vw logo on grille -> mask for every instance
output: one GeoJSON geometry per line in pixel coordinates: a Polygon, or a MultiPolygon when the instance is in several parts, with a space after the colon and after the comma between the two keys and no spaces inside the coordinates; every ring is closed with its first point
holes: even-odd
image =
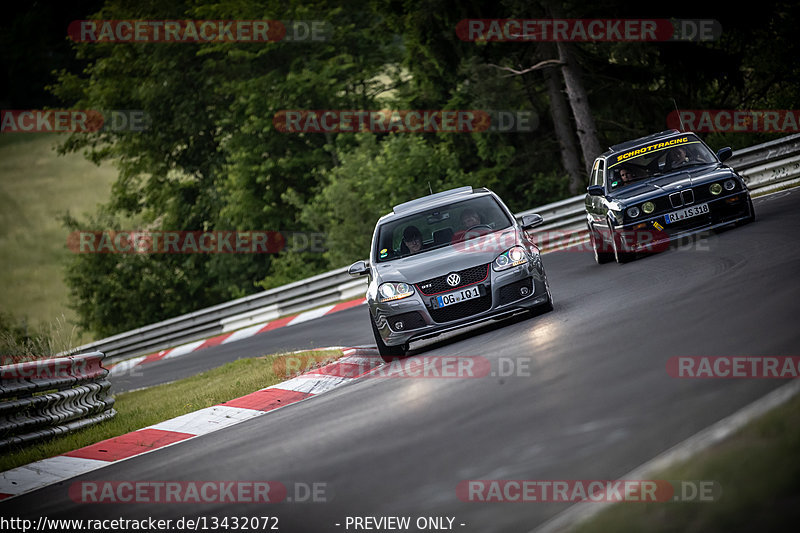
{"type": "Polygon", "coordinates": [[[446,280],[447,284],[453,287],[454,287],[460,284],[461,280],[460,276],[458,274],[454,273],[449,275],[448,276],[446,280]]]}

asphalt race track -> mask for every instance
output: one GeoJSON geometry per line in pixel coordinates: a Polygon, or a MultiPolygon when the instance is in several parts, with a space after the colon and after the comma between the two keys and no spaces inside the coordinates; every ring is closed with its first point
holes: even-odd
{"type": "MultiPolygon", "coordinates": [[[[439,355],[480,356],[490,361],[493,375],[471,379],[437,378],[362,379],[247,422],[115,464],[0,504],[0,515],[65,518],[278,516],[279,531],[344,531],[347,516],[411,516],[454,516],[453,530],[467,532],[528,532],[570,505],[566,503],[488,503],[460,501],[455,491],[460,481],[480,479],[553,480],[615,479],[786,382],[778,379],[676,379],[666,373],[667,360],[674,356],[798,356],[797,313],[800,309],[800,247],[796,228],[800,227],[800,190],[755,199],[756,223],[698,239],[692,243],[623,265],[596,265],[589,251],[564,251],[543,256],[557,306],[552,313],[477,329],[413,351],[412,357],[439,355]],[[290,499],[298,487],[324,483],[324,502],[302,503],[211,505],[194,503],[97,505],[72,503],[67,490],[75,480],[275,480],[287,486],[290,499]]],[[[139,376],[122,376],[114,391],[170,381],[231,360],[282,350],[320,346],[373,344],[363,306],[303,324],[269,332],[246,340],[141,367],[139,376]]]]}
{"type": "Polygon", "coordinates": [[[112,392],[116,393],[170,382],[197,374],[235,360],[281,352],[335,346],[375,345],[369,324],[366,320],[367,306],[356,307],[318,318],[310,322],[306,322],[269,331],[231,343],[207,348],[173,359],[163,359],[132,368],[118,375],[112,377],[112,392]]]}

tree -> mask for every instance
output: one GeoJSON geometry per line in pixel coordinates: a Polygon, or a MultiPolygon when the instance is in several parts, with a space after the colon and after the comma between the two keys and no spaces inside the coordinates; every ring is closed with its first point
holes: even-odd
{"type": "Polygon", "coordinates": [[[390,134],[381,140],[378,135],[363,133],[357,136],[357,144],[354,148],[340,142],[336,151],[340,165],[321,172],[321,188],[314,198],[303,210],[303,219],[311,226],[327,232],[328,251],[323,254],[330,268],[340,267],[368,256],[373,230],[378,218],[391,211],[394,205],[428,194],[430,189],[435,192],[472,184],[473,177],[459,169],[457,158],[445,145],[428,143],[420,135],[390,134]]]}
{"type": "MultiPolygon", "coordinates": [[[[327,233],[331,240],[327,254],[284,252],[278,256],[174,255],[104,257],[78,254],[69,268],[68,280],[85,326],[104,334],[165,318],[309,275],[363,256],[375,219],[395,204],[426,193],[428,178],[436,189],[460,184],[491,187],[517,212],[580,192],[583,172],[575,141],[577,135],[586,167],[604,147],[663,129],[674,98],[683,108],[792,108],[798,97],[800,72],[794,59],[800,51],[792,33],[798,6],[781,0],[771,0],[755,14],[723,13],[723,37],[716,42],[594,43],[465,42],[455,32],[462,18],[548,18],[545,4],[506,0],[492,4],[473,2],[402,2],[266,1],[180,2],[170,5],[108,0],[97,17],[108,19],[323,19],[333,30],[324,42],[172,44],[76,43],[77,60],[89,65],[81,73],[62,71],[53,91],[66,105],[81,109],[142,109],[151,119],[147,132],[109,131],[75,135],[62,145],[62,151],[85,151],[92,160],[115,160],[120,170],[110,201],[100,213],[83,222],[68,218],[68,228],[93,229],[131,224],[136,228],[198,230],[313,230],[327,233]],[[532,131],[357,135],[350,133],[281,133],[272,122],[278,112],[289,109],[385,109],[503,110],[533,112],[539,119],[532,131]],[[551,67],[543,73],[528,69],[544,61],[551,67]]],[[[560,6],[567,17],[637,16],[639,3],[602,0],[589,6],[568,2],[560,6]]],[[[706,137],[737,147],[770,137],[762,134],[735,137],[713,134],[706,137]]]]}
{"type": "MultiPolygon", "coordinates": [[[[77,56],[90,64],[83,74],[62,72],[52,91],[65,103],[79,109],[142,109],[150,119],[147,131],[105,131],[72,135],[61,147],[62,152],[85,150],[92,161],[115,160],[120,172],[105,212],[84,222],[67,218],[67,229],[103,230],[127,220],[139,228],[171,230],[305,230],[295,202],[305,202],[315,190],[314,171],[334,165],[322,134],[284,134],[273,128],[273,117],[278,110],[369,107],[385,83],[373,79],[396,59],[397,42],[372,10],[347,11],[335,2],[262,2],[246,1],[213,3],[135,4],[121,0],[109,0],[96,16],[103,19],[326,20],[333,30],[327,41],[306,43],[283,41],[276,43],[76,43],[77,56]]],[[[79,254],[72,258],[67,279],[82,325],[101,336],[156,321],[254,292],[270,271],[270,255],[200,254],[105,255],[79,254]]]]}
{"type": "Polygon", "coordinates": [[[397,91],[397,106],[401,108],[422,109],[476,109],[532,112],[538,119],[534,131],[490,132],[467,134],[429,135],[429,142],[445,144],[456,156],[460,167],[472,176],[475,184],[489,187],[506,199],[513,210],[521,210],[562,198],[569,189],[559,160],[551,155],[560,149],[550,123],[541,118],[548,108],[546,88],[529,76],[508,77],[488,65],[511,66],[528,64],[533,55],[530,45],[516,43],[464,42],[457,36],[456,27],[460,20],[467,18],[493,18],[509,16],[505,3],[487,4],[446,2],[437,10],[429,10],[420,2],[409,2],[387,15],[394,26],[402,29],[405,54],[403,64],[409,73],[409,81],[397,91]]]}

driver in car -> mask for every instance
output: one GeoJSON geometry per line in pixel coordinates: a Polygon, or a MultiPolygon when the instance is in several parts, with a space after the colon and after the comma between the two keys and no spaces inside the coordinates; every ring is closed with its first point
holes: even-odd
{"type": "Polygon", "coordinates": [[[711,162],[705,160],[692,146],[681,146],[671,149],[667,156],[666,167],[669,170],[679,167],[702,163],[711,162]]]}
{"type": "Polygon", "coordinates": [[[675,168],[684,164],[687,162],[687,156],[686,151],[684,147],[677,147],[672,149],[668,152],[667,159],[667,168],[675,168]]]}
{"type": "MultiPolygon", "coordinates": [[[[456,242],[463,240],[467,237],[467,232],[471,229],[477,226],[485,226],[482,222],[480,214],[474,209],[468,207],[462,211],[460,216],[461,224],[463,229],[457,232],[453,236],[453,241],[456,242]]],[[[478,236],[474,235],[470,234],[470,236],[478,236]]]]}
{"type": "Polygon", "coordinates": [[[482,223],[480,216],[475,209],[467,208],[462,211],[460,218],[463,227],[465,231],[474,226],[479,225],[482,223]]]}
{"type": "Polygon", "coordinates": [[[666,164],[666,169],[674,169],[681,166],[705,162],[693,148],[689,146],[684,147],[680,146],[672,149],[668,152],[666,164]]]}

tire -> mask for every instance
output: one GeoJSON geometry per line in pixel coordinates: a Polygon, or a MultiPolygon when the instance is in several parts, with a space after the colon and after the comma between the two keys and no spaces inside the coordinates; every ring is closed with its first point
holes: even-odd
{"type": "Polygon", "coordinates": [[[756,217],[752,201],[752,199],[748,197],[748,202],[750,214],[747,218],[736,223],[736,226],[742,226],[754,222],[756,217]]]}
{"type": "Polygon", "coordinates": [[[613,254],[615,259],[618,264],[622,264],[632,260],[635,255],[634,253],[621,251],[622,248],[621,239],[617,232],[611,229],[612,236],[613,250],[613,254]]]}
{"type": "Polygon", "coordinates": [[[604,245],[604,241],[590,225],[589,228],[589,233],[596,263],[599,264],[604,264],[614,260],[614,256],[613,252],[606,252],[599,249],[604,245]]]}
{"type": "Polygon", "coordinates": [[[407,350],[406,345],[388,346],[384,343],[369,311],[368,312],[370,316],[369,318],[373,333],[379,353],[385,362],[389,362],[404,357],[407,350]]]}
{"type": "Polygon", "coordinates": [[[539,305],[533,310],[534,316],[537,316],[549,312],[553,311],[554,305],[552,294],[546,276],[545,277],[545,282],[546,292],[548,297],[548,301],[546,303],[539,305]]]}

